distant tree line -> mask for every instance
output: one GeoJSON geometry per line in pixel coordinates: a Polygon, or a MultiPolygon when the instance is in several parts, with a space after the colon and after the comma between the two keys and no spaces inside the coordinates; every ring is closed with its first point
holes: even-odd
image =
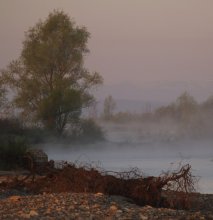
{"type": "MultiPolygon", "coordinates": [[[[114,112],[110,114],[110,117],[104,117],[105,115],[103,113],[102,120],[118,123],[124,123],[135,122],[140,123],[145,126],[147,123],[164,124],[168,123],[177,125],[179,131],[183,134],[190,135],[194,137],[212,137],[213,133],[213,96],[210,97],[205,101],[201,103],[198,103],[193,96],[186,92],[182,93],[176,100],[176,101],[166,106],[162,106],[150,112],[140,113],[133,113],[126,111],[114,112]]],[[[104,107],[108,102],[107,98],[104,103],[104,107]]]]}

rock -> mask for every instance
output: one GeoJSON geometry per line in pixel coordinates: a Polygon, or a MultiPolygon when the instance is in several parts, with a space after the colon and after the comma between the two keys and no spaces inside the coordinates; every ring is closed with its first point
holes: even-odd
{"type": "Polygon", "coordinates": [[[94,209],[96,209],[100,208],[100,205],[99,204],[95,204],[91,207],[94,209]]]}
{"type": "Polygon", "coordinates": [[[116,213],[116,217],[119,219],[123,212],[122,210],[117,210],[116,213]]]}
{"type": "Polygon", "coordinates": [[[8,199],[12,202],[16,202],[20,200],[21,196],[10,196],[8,199]]]}
{"type": "Polygon", "coordinates": [[[143,208],[148,209],[153,209],[153,207],[148,205],[147,205],[143,208]]]}
{"type": "Polygon", "coordinates": [[[111,205],[109,209],[110,209],[111,212],[116,212],[118,210],[117,206],[113,205],[111,205]]]}
{"type": "Polygon", "coordinates": [[[31,217],[36,216],[38,216],[38,214],[35,210],[31,210],[29,213],[29,214],[31,217]]]}
{"type": "MultiPolygon", "coordinates": [[[[0,200],[0,220],[29,219],[79,219],[77,220],[84,219],[92,220],[96,219],[113,220],[111,219],[120,220],[129,219],[140,220],[157,219],[161,220],[168,219],[176,220],[181,219],[192,220],[213,219],[213,209],[206,211],[201,209],[193,210],[178,210],[163,208],[156,208],[149,206],[145,206],[141,207],[118,198],[104,195],[100,197],[95,194],[79,193],[54,193],[56,194],[37,195],[25,196],[21,197],[15,196],[5,199],[0,200]],[[18,202],[10,202],[14,200],[18,202]]],[[[209,199],[209,206],[213,204],[209,199]]]]}
{"type": "Polygon", "coordinates": [[[140,214],[139,215],[140,219],[143,220],[147,220],[149,218],[147,216],[140,214]]]}
{"type": "Polygon", "coordinates": [[[50,208],[48,208],[45,212],[45,214],[50,214],[52,212],[50,208]]]}
{"type": "Polygon", "coordinates": [[[96,196],[104,196],[102,195],[104,194],[99,192],[94,195],[96,196]]]}
{"type": "Polygon", "coordinates": [[[32,217],[28,214],[23,213],[23,214],[20,215],[21,218],[26,219],[30,219],[32,217]]]}

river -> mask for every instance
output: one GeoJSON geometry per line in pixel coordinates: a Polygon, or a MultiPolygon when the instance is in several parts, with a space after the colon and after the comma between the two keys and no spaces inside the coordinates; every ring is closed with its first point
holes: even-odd
{"type": "Polygon", "coordinates": [[[48,154],[49,159],[70,161],[79,165],[89,164],[93,166],[112,171],[121,171],[128,170],[134,167],[138,168],[146,175],[152,175],[157,176],[166,171],[170,170],[174,170],[178,168],[181,163],[183,165],[189,163],[192,168],[192,174],[198,178],[199,180],[197,187],[197,191],[204,193],[213,193],[213,140],[180,140],[176,141],[171,139],[167,140],[161,140],[154,138],[145,138],[140,135],[133,129],[124,130],[115,128],[107,131],[106,141],[94,144],[73,146],[70,147],[56,146],[50,143],[45,149],[48,154]]]}

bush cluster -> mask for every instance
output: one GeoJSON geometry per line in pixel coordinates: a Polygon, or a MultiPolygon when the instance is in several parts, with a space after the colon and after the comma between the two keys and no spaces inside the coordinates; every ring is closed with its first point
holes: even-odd
{"type": "Polygon", "coordinates": [[[25,131],[23,127],[19,121],[15,119],[0,119],[0,169],[7,170],[18,168],[22,166],[22,158],[29,146],[27,140],[25,136],[25,131]]]}

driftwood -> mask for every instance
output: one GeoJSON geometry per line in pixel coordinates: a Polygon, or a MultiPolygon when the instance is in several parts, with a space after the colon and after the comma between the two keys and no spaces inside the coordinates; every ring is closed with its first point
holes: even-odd
{"type": "MultiPolygon", "coordinates": [[[[35,178],[33,182],[27,181],[23,179],[16,180],[16,185],[23,186],[32,192],[38,193],[49,192],[89,192],[94,193],[101,192],[105,194],[125,196],[131,199],[136,203],[140,205],[151,205],[157,207],[182,208],[190,208],[190,203],[191,193],[195,191],[195,186],[196,180],[191,173],[191,166],[188,164],[182,166],[176,171],[163,173],[157,177],[152,176],[144,177],[140,170],[136,168],[126,172],[102,172],[97,169],[89,167],[76,167],[76,165],[65,162],[61,165],[61,169],[51,168],[46,169],[46,174],[41,178],[35,178]]],[[[32,173],[33,177],[34,173],[32,173]]]]}
{"type": "MultiPolygon", "coordinates": [[[[158,207],[163,206],[173,208],[190,208],[190,199],[192,198],[191,193],[196,191],[195,186],[197,180],[191,173],[191,165],[187,164],[182,166],[176,171],[163,173],[158,177],[151,176],[147,177],[140,175],[138,170],[134,169],[129,172],[122,173],[118,173],[119,178],[115,178],[111,181],[109,185],[114,187],[108,187],[108,194],[117,194],[125,196],[133,199],[137,203],[141,205],[150,205],[158,207]]],[[[109,178],[106,176],[107,180],[109,178]]]]}

